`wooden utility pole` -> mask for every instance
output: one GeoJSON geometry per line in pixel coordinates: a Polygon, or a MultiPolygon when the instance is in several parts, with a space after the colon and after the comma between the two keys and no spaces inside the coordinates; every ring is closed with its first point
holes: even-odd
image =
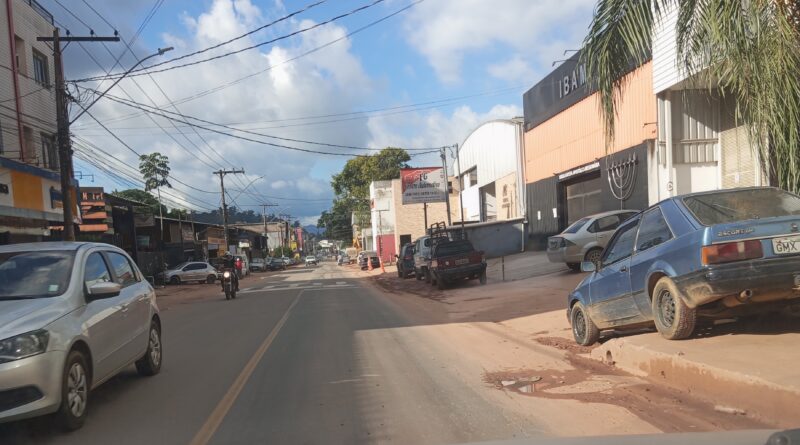
{"type": "Polygon", "coordinates": [[[63,232],[63,241],[75,241],[74,212],[77,201],[72,186],[73,178],[72,153],[69,126],[69,121],[67,103],[68,101],[63,69],[61,42],[119,42],[119,37],[100,37],[96,36],[84,37],[60,36],[59,29],[55,27],[52,37],[37,37],[37,41],[53,42],[53,49],[55,76],[55,90],[57,113],[57,138],[59,157],[59,168],[61,188],[64,227],[63,232]]]}
{"type": "Polygon", "coordinates": [[[243,174],[245,173],[243,169],[239,170],[219,170],[212,173],[219,176],[220,180],[222,205],[224,238],[225,245],[223,250],[228,251],[230,243],[229,244],[228,226],[227,211],[227,207],[225,195],[224,180],[224,176],[227,174],[243,174]]]}

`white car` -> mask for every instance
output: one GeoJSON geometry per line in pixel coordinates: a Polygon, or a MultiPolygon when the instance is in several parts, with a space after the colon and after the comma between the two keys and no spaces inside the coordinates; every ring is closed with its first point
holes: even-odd
{"type": "Polygon", "coordinates": [[[315,267],[318,263],[318,262],[315,256],[311,256],[311,255],[305,257],[305,266],[314,265],[315,267]]]}
{"type": "Polygon", "coordinates": [[[131,259],[123,250],[109,244],[78,242],[44,242],[0,246],[0,395],[0,422],[4,422],[53,413],[60,426],[68,431],[80,428],[85,420],[91,391],[133,363],[141,375],[150,376],[159,373],[162,362],[161,323],[154,290],[131,259]]]}

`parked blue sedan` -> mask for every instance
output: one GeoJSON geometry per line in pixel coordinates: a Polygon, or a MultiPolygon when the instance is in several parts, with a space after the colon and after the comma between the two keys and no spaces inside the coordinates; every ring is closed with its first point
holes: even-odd
{"type": "Polygon", "coordinates": [[[582,263],[582,270],[592,272],[568,296],[568,315],[576,342],[588,346],[597,341],[601,330],[630,328],[654,323],[658,331],[667,339],[682,339],[692,335],[698,317],[727,318],[763,311],[792,310],[795,314],[800,307],[800,197],[777,188],[755,187],[690,194],[664,200],[620,225],[606,247],[598,266],[590,262],[582,263]]]}

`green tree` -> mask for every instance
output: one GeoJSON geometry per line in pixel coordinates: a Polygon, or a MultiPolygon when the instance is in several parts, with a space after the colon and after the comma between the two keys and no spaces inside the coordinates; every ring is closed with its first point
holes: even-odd
{"type": "MultiPolygon", "coordinates": [[[[139,169],[144,179],[146,192],[155,189],[157,193],[159,204],[161,203],[160,188],[165,186],[169,188],[172,187],[168,179],[170,170],[168,157],[157,152],[144,155],[140,155],[140,160],[139,169]]],[[[159,216],[163,218],[161,204],[159,207],[159,216]]],[[[160,224],[161,230],[163,233],[163,219],[160,224]]]]}
{"type": "Polygon", "coordinates": [[[604,118],[607,143],[613,140],[617,104],[626,86],[623,76],[629,69],[631,60],[642,63],[649,57],[654,26],[668,8],[678,8],[678,18],[676,26],[677,46],[676,62],[699,82],[709,88],[719,87],[722,94],[731,95],[736,101],[736,118],[748,125],[751,140],[760,151],[764,169],[768,171],[778,186],[796,192],[800,190],[800,74],[800,3],[795,0],[758,0],[742,1],[720,0],[599,0],[582,52],[589,78],[595,83],[600,95],[600,110],[604,118]]]}
{"type": "Polygon", "coordinates": [[[373,155],[357,157],[349,159],[340,173],[333,175],[331,183],[337,199],[346,201],[348,206],[360,210],[365,210],[369,208],[369,186],[372,181],[386,180],[399,178],[400,169],[408,166],[408,162],[411,158],[407,152],[400,148],[388,147],[373,155]]]}
{"type": "MultiPolygon", "coordinates": [[[[146,205],[154,213],[159,213],[159,202],[152,194],[140,189],[127,189],[119,191],[116,190],[112,192],[112,195],[139,202],[146,205]]],[[[167,208],[163,206],[163,212],[167,212],[167,208]]]]}

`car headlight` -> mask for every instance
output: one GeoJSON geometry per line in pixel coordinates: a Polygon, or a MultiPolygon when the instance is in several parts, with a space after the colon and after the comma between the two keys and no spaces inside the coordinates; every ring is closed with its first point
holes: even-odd
{"type": "Polygon", "coordinates": [[[223,274],[223,277],[226,278],[230,278],[231,275],[229,271],[225,271],[223,274]]]}
{"type": "Polygon", "coordinates": [[[23,334],[0,341],[0,363],[8,362],[21,359],[42,353],[46,350],[49,338],[49,333],[45,330],[39,330],[23,334]]]}

